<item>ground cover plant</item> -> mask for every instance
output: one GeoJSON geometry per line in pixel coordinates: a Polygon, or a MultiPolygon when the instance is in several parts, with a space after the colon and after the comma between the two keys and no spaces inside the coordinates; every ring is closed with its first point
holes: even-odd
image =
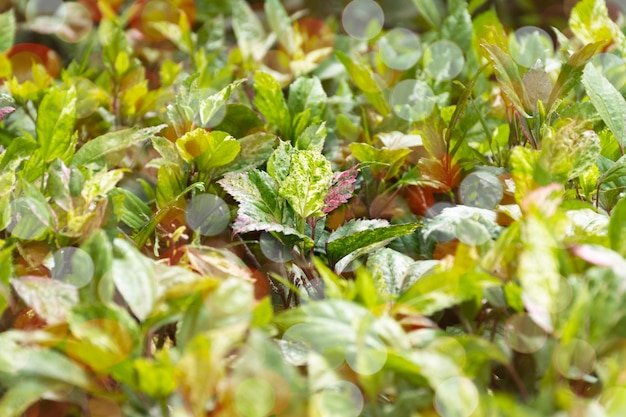
{"type": "Polygon", "coordinates": [[[534,14],[516,30],[501,9],[484,0],[338,1],[338,14],[299,2],[224,0],[0,1],[0,416],[460,416],[621,416],[626,414],[626,155],[626,44],[623,5],[602,0],[565,1],[552,28],[534,14]]]}

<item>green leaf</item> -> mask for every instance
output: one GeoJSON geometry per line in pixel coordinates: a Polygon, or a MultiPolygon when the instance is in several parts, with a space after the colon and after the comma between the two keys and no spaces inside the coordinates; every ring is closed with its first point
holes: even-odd
{"type": "Polygon", "coordinates": [[[272,31],[277,37],[280,43],[286,50],[288,54],[292,55],[296,48],[294,32],[291,24],[291,20],[288,15],[287,12],[279,0],[266,0],[264,7],[265,13],[267,17],[268,23],[272,31]]]}
{"type": "Polygon", "coordinates": [[[586,130],[579,124],[573,122],[559,128],[554,134],[546,135],[542,138],[541,149],[538,163],[546,172],[550,173],[554,181],[559,181],[563,183],[570,179],[576,178],[584,173],[589,169],[594,166],[600,153],[600,141],[597,134],[591,130],[586,130]]]}
{"type": "Polygon", "coordinates": [[[585,67],[582,78],[582,82],[593,104],[600,116],[607,126],[615,136],[619,143],[622,150],[626,147],[626,100],[622,95],[593,64],[589,63],[585,67]]]}
{"type": "Polygon", "coordinates": [[[290,142],[284,141],[280,141],[278,146],[269,158],[267,162],[267,173],[276,180],[278,184],[282,183],[289,173],[291,164],[291,157],[297,150],[293,148],[290,142]]]}
{"type": "Polygon", "coordinates": [[[608,229],[608,233],[612,249],[619,253],[626,258],[626,198],[622,198],[613,208],[611,211],[611,216],[608,229]]]}
{"type": "Polygon", "coordinates": [[[485,44],[480,45],[487,51],[489,58],[493,65],[496,71],[498,80],[503,91],[521,115],[528,117],[526,109],[530,108],[529,101],[524,88],[522,78],[520,74],[518,66],[510,55],[506,53],[499,47],[495,45],[485,44]]]}
{"type": "Polygon", "coordinates": [[[113,196],[120,195],[124,197],[121,219],[125,224],[135,230],[141,229],[150,219],[152,212],[148,204],[147,204],[131,191],[120,187],[117,187],[109,194],[113,196]]]}
{"type": "Polygon", "coordinates": [[[76,91],[73,87],[66,91],[52,90],[44,96],[38,110],[36,128],[38,142],[45,162],[53,161],[56,158],[60,158],[66,162],[73,152],[76,142],[76,138],[73,134],[74,125],[76,114],[76,91]]]}
{"type": "Polygon", "coordinates": [[[286,224],[283,220],[284,203],[279,197],[277,184],[271,176],[265,172],[254,169],[248,172],[227,174],[218,182],[239,204],[237,217],[232,225],[233,231],[237,233],[244,233],[252,231],[273,231],[282,233],[286,235],[294,235],[301,239],[305,239],[312,245],[312,241],[294,228],[292,224],[286,224]]]}
{"type": "Polygon", "coordinates": [[[379,283],[379,288],[384,289],[384,293],[396,295],[399,294],[404,285],[404,280],[410,267],[414,262],[412,258],[394,250],[387,248],[381,248],[369,256],[367,262],[367,267],[371,272],[374,278],[379,283]]]}
{"type": "Polygon", "coordinates": [[[0,400],[0,415],[7,417],[21,417],[29,407],[40,399],[47,393],[54,390],[63,388],[63,384],[53,383],[46,380],[26,379],[17,382],[5,392],[0,400]]]}
{"type": "Polygon", "coordinates": [[[115,239],[113,243],[114,256],[112,267],[113,280],[116,287],[133,312],[139,320],[144,320],[149,316],[153,309],[156,299],[156,284],[152,262],[142,254],[130,243],[122,239],[115,239]]]}
{"type": "Polygon", "coordinates": [[[129,146],[145,140],[150,139],[167,126],[163,124],[161,125],[139,129],[133,128],[110,132],[100,136],[88,142],[77,151],[71,161],[70,166],[82,166],[98,161],[103,157],[111,156],[110,161],[113,166],[122,159],[123,155],[114,155],[127,150],[129,146]]]}
{"type": "Polygon", "coordinates": [[[240,142],[225,132],[215,131],[214,129],[208,136],[208,149],[196,159],[197,164],[199,171],[207,171],[222,166],[226,165],[232,162],[240,152],[240,142]]]}
{"type": "Polygon", "coordinates": [[[450,270],[429,274],[416,281],[406,292],[401,295],[397,302],[400,304],[406,304],[418,310],[422,314],[427,315],[431,315],[436,312],[462,303],[462,302],[482,296],[483,289],[492,286],[501,284],[500,280],[486,273],[471,271],[464,273],[459,273],[459,271],[450,270]]]}
{"type": "Polygon", "coordinates": [[[269,123],[274,125],[285,138],[289,137],[291,126],[291,116],[280,85],[272,75],[261,71],[257,71],[254,76],[254,87],[255,91],[254,104],[269,123]]]}
{"type": "Polygon", "coordinates": [[[6,12],[0,14],[0,27],[3,29],[0,32],[0,53],[3,53],[7,51],[14,45],[14,41],[16,29],[16,22],[14,10],[13,8],[9,8],[6,12]]]}
{"type": "Polygon", "coordinates": [[[390,105],[384,94],[385,87],[383,82],[375,75],[371,67],[360,63],[356,61],[352,58],[337,49],[335,55],[345,68],[356,86],[362,91],[368,100],[382,116],[387,116],[391,111],[390,105]]]}
{"type": "Polygon", "coordinates": [[[289,173],[280,186],[279,191],[280,196],[287,200],[296,213],[303,219],[314,215],[319,216],[324,215],[321,211],[324,205],[324,200],[329,189],[333,176],[332,169],[330,163],[322,154],[312,151],[299,151],[292,155],[289,173]]]}
{"type": "Polygon", "coordinates": [[[349,263],[363,255],[385,246],[395,238],[412,233],[416,230],[419,225],[415,223],[394,225],[390,225],[386,220],[352,220],[335,230],[328,238],[327,250],[327,254],[332,263],[335,263],[335,268],[338,273],[341,273],[349,263]]]}
{"type": "Polygon", "coordinates": [[[395,177],[404,163],[408,155],[412,152],[410,148],[392,149],[381,149],[365,143],[350,143],[349,149],[358,161],[369,165],[374,175],[378,178],[389,179],[395,177]]]}
{"type": "Polygon", "coordinates": [[[450,40],[459,46],[464,51],[469,51],[471,46],[473,31],[471,17],[468,11],[466,0],[454,0],[448,2],[449,15],[444,20],[441,29],[441,35],[442,39],[450,40]]]}
{"type": "Polygon", "coordinates": [[[274,146],[277,136],[263,132],[257,132],[239,139],[240,151],[236,158],[231,163],[220,168],[215,171],[215,176],[221,176],[227,172],[231,173],[248,171],[265,163],[274,151],[274,146]]]}
{"type": "Polygon", "coordinates": [[[326,122],[322,122],[321,124],[313,124],[307,127],[296,139],[295,147],[300,150],[309,150],[321,153],[323,149],[325,140],[327,135],[326,122]]]}
{"type": "Polygon", "coordinates": [[[167,164],[161,166],[158,171],[158,180],[156,186],[156,201],[158,209],[163,209],[174,204],[178,198],[182,195],[185,188],[186,179],[185,174],[181,165],[173,164],[167,164]]]}
{"type": "Polygon", "coordinates": [[[569,26],[573,33],[581,40],[583,44],[589,44],[599,42],[606,46],[613,43],[624,47],[625,37],[620,28],[609,16],[608,9],[605,0],[581,0],[573,7],[569,20],[569,26]]]}
{"type": "Polygon", "coordinates": [[[440,12],[435,1],[433,0],[413,0],[413,3],[417,8],[419,12],[429,25],[431,29],[437,30],[441,27],[442,17],[440,12]]]}
{"type": "Polygon", "coordinates": [[[216,93],[206,98],[199,98],[198,112],[199,120],[193,120],[201,126],[211,126],[214,124],[212,120],[220,111],[225,111],[225,106],[233,91],[236,88],[244,81],[242,80],[237,80],[216,93]]]}
{"type": "Polygon", "coordinates": [[[76,361],[82,362],[97,372],[115,373],[115,367],[121,365],[118,369],[122,371],[124,363],[141,353],[142,345],[139,328],[137,322],[126,309],[111,303],[107,305],[97,304],[81,304],[73,308],[68,316],[68,322],[71,335],[65,341],[65,352],[76,361]]]}
{"type": "Polygon", "coordinates": [[[228,133],[236,138],[242,138],[248,135],[253,135],[256,129],[263,125],[263,123],[256,112],[251,108],[245,105],[236,103],[237,104],[227,104],[224,117],[220,123],[214,127],[214,130],[227,132],[228,133]]]}
{"type": "Polygon", "coordinates": [[[614,162],[607,159],[603,157],[598,157],[598,165],[601,169],[601,161],[611,164],[609,168],[604,171],[598,180],[598,184],[609,183],[615,181],[621,178],[626,177],[626,154],[614,162]]]}
{"type": "Polygon", "coordinates": [[[562,65],[557,79],[552,89],[546,108],[548,112],[559,99],[563,99],[575,86],[579,85],[585,66],[592,57],[601,51],[602,43],[598,42],[586,45],[568,58],[567,62],[562,65]]]}
{"type": "Polygon", "coordinates": [[[310,110],[310,121],[313,123],[318,123],[324,115],[326,105],[327,97],[320,80],[316,77],[309,78],[299,77],[289,86],[288,105],[292,118],[306,110],[310,110]]]}
{"type": "Polygon", "coordinates": [[[232,5],[232,19],[233,30],[237,39],[237,43],[244,59],[252,58],[258,62],[264,56],[269,46],[266,37],[266,33],[261,22],[245,0],[233,0],[232,5]]]}
{"type": "Polygon", "coordinates": [[[41,339],[42,343],[53,343],[49,335],[36,332],[31,333],[19,330],[11,330],[1,333],[0,342],[3,348],[0,354],[0,373],[4,377],[16,381],[35,379],[59,382],[87,390],[95,388],[95,384],[85,369],[64,354],[56,350],[41,347],[37,346],[37,338],[41,339]]]}
{"type": "Polygon", "coordinates": [[[59,324],[65,322],[67,312],[78,303],[78,293],[77,288],[73,285],[64,283],[53,279],[30,276],[25,276],[18,279],[11,280],[12,287],[25,304],[30,307],[43,319],[50,325],[59,324]]]}

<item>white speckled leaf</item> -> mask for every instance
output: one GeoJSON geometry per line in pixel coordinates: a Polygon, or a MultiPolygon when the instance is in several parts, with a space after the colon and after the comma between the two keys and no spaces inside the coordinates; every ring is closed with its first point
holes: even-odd
{"type": "Polygon", "coordinates": [[[286,199],[297,214],[304,218],[314,215],[322,215],[321,210],[324,204],[324,200],[328,192],[333,175],[330,163],[324,156],[316,152],[304,150],[296,153],[292,156],[290,168],[290,172],[281,185],[279,192],[280,196],[286,199]]]}

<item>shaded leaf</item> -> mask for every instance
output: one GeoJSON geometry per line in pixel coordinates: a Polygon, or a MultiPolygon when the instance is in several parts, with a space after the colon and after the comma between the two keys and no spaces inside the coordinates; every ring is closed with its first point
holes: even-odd
{"type": "Polygon", "coordinates": [[[582,78],[582,82],[593,104],[603,121],[615,136],[620,145],[621,149],[626,148],[626,100],[622,95],[593,64],[589,63],[585,67],[582,78]]]}
{"type": "Polygon", "coordinates": [[[114,256],[112,267],[113,280],[116,287],[133,312],[140,320],[144,320],[152,312],[156,299],[156,281],[154,275],[152,262],[138,251],[133,245],[122,239],[114,239],[113,246],[114,256]]]}
{"type": "MultiPolygon", "coordinates": [[[[0,26],[2,29],[0,32],[0,53],[3,53],[9,50],[14,44],[16,29],[16,24],[15,13],[13,8],[9,8],[8,10],[0,14],[0,26]]],[[[2,118],[0,115],[0,121],[2,118]]]]}
{"type": "Polygon", "coordinates": [[[612,249],[620,254],[626,259],[626,198],[622,198],[613,208],[611,212],[611,216],[608,229],[608,233],[612,249]]]}
{"type": "Polygon", "coordinates": [[[43,319],[49,324],[52,325],[65,322],[67,313],[72,307],[78,303],[78,289],[73,285],[47,278],[31,276],[25,276],[18,279],[12,279],[11,284],[17,295],[43,319]]]}
{"type": "Polygon", "coordinates": [[[290,133],[291,125],[291,116],[280,85],[272,75],[261,71],[257,71],[254,76],[254,87],[255,93],[254,104],[269,123],[275,125],[281,134],[288,138],[290,133]]]}
{"type": "MultiPolygon", "coordinates": [[[[133,128],[110,132],[96,138],[88,142],[79,149],[74,155],[71,161],[71,166],[82,166],[97,161],[106,156],[126,150],[130,146],[134,144],[152,138],[167,125],[156,126],[139,129],[133,128]]],[[[121,160],[121,155],[116,159],[121,160]]],[[[111,164],[115,164],[114,160],[111,164]]]]}

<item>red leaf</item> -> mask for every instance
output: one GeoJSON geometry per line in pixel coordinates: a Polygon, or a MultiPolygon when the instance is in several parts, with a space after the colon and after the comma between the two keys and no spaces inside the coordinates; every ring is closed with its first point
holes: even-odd
{"type": "Polygon", "coordinates": [[[358,172],[357,166],[354,166],[346,171],[335,173],[330,189],[324,201],[324,206],[322,210],[325,213],[329,213],[341,205],[349,201],[355,189],[354,185],[358,172]]]}

